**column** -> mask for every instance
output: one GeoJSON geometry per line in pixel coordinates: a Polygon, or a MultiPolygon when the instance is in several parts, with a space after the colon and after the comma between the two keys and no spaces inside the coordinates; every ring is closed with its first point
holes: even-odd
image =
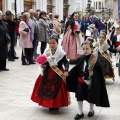
{"type": "MultiPolygon", "coordinates": [[[[70,0],[68,0],[68,4],[70,4],[70,6],[68,11],[68,15],[72,13],[72,1],[70,0]]],[[[63,5],[63,7],[64,7],[64,6],[63,5]]]]}
{"type": "Polygon", "coordinates": [[[97,10],[99,10],[99,1],[97,1],[97,7],[98,5],[97,10]]]}
{"type": "Polygon", "coordinates": [[[38,9],[42,10],[42,5],[43,7],[42,0],[36,0],[36,9],[38,9]]]}
{"type": "Polygon", "coordinates": [[[54,8],[53,9],[53,13],[55,14],[59,14],[59,20],[62,20],[63,18],[63,0],[54,0],[53,5],[56,7],[54,8]]]}
{"type": "Polygon", "coordinates": [[[103,8],[106,8],[105,3],[105,1],[103,1],[103,8]]]}
{"type": "Polygon", "coordinates": [[[42,10],[47,12],[47,0],[42,0],[42,10]]]}
{"type": "Polygon", "coordinates": [[[5,6],[3,7],[2,8],[4,14],[7,9],[7,0],[2,0],[2,6],[5,6]]]}
{"type": "Polygon", "coordinates": [[[17,5],[17,13],[21,14],[22,11],[23,13],[24,9],[24,0],[16,0],[17,2],[16,1],[17,5]]]}
{"type": "Polygon", "coordinates": [[[58,6],[58,0],[53,0],[52,6],[53,5],[54,6],[53,9],[53,14],[58,14],[58,10],[57,12],[58,6]]]}
{"type": "Polygon", "coordinates": [[[36,9],[41,9],[39,10],[43,11],[47,12],[47,0],[36,0],[36,9]]]}
{"type": "MultiPolygon", "coordinates": [[[[59,12],[60,18],[61,21],[63,18],[63,0],[59,0],[60,2],[60,8],[61,8],[59,12]]],[[[59,9],[58,7],[57,9],[59,9]]]]}
{"type": "Polygon", "coordinates": [[[96,2],[94,0],[94,8],[96,11],[96,2]]]}
{"type": "Polygon", "coordinates": [[[6,7],[7,10],[11,10],[11,1],[10,0],[6,0],[6,5],[7,9],[6,7]]]}

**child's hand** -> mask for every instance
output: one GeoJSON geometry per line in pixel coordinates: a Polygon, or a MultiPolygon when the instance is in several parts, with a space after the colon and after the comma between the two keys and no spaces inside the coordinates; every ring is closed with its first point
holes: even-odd
{"type": "Polygon", "coordinates": [[[68,75],[68,72],[64,72],[64,76],[67,77],[68,77],[69,73],[68,75]]]}
{"type": "Polygon", "coordinates": [[[93,71],[89,71],[89,75],[92,76],[93,76],[93,71]]]}
{"type": "Polygon", "coordinates": [[[119,50],[120,52],[120,45],[116,48],[118,52],[119,50]]]}
{"type": "Polygon", "coordinates": [[[45,64],[43,64],[42,63],[41,68],[45,69],[45,64]]]}

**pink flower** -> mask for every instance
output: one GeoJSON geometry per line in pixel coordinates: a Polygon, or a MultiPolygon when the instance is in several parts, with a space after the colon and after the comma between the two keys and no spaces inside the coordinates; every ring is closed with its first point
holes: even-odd
{"type": "Polygon", "coordinates": [[[41,55],[36,58],[36,62],[40,64],[43,64],[47,62],[47,57],[45,55],[41,55]]]}
{"type": "Polygon", "coordinates": [[[91,41],[93,44],[94,41],[92,37],[87,37],[86,41],[91,41]]]}
{"type": "Polygon", "coordinates": [[[86,41],[87,40],[94,39],[91,37],[87,37],[86,41]]]}

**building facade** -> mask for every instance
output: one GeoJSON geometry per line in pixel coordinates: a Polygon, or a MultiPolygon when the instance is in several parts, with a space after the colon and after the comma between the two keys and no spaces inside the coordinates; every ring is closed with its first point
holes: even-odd
{"type": "Polygon", "coordinates": [[[113,0],[113,18],[118,18],[119,17],[118,14],[118,4],[119,6],[118,1],[120,0],[113,0]]]}
{"type": "MultiPolygon", "coordinates": [[[[110,18],[117,18],[118,16],[118,0],[91,0],[91,8],[94,8],[95,14],[96,15],[100,17],[101,18],[107,19],[110,18]]],[[[86,10],[88,2],[88,0],[76,0],[72,1],[74,0],[69,0],[69,5],[70,3],[69,10],[69,14],[73,13],[74,11],[78,11],[82,14],[80,15],[85,15],[87,13],[86,10]]]]}
{"type": "MultiPolygon", "coordinates": [[[[19,13],[19,14],[24,11],[28,11],[30,9],[35,9],[33,10],[39,9],[47,12],[48,13],[59,14],[60,16],[60,20],[66,17],[70,14],[71,14],[75,11],[80,11],[78,12],[82,15],[85,15],[87,13],[86,10],[88,2],[88,0],[16,0],[16,3],[17,13],[19,13]]],[[[91,0],[91,7],[94,8],[95,12],[96,15],[102,18],[107,18],[111,17],[116,18],[118,17],[118,0],[91,0]]],[[[15,15],[15,0],[0,0],[0,10],[4,11],[3,12],[3,13],[7,10],[11,10],[15,15]]]]}
{"type": "MultiPolygon", "coordinates": [[[[48,13],[52,12],[54,14],[58,14],[60,15],[60,19],[63,19],[63,6],[64,0],[16,0],[16,6],[18,15],[19,14],[24,11],[28,11],[30,9],[35,9],[33,10],[40,9],[42,11],[46,11],[48,13]]],[[[15,13],[15,0],[0,0],[0,10],[4,11],[3,12],[4,14],[6,10],[11,10],[14,15],[15,13]]]]}
{"type": "Polygon", "coordinates": [[[70,4],[69,8],[69,12],[67,13],[71,14],[76,11],[77,11],[81,12],[81,16],[82,15],[86,14],[86,11],[85,10],[87,6],[87,0],[76,0],[72,1],[74,0],[69,0],[69,4],[70,4]]]}

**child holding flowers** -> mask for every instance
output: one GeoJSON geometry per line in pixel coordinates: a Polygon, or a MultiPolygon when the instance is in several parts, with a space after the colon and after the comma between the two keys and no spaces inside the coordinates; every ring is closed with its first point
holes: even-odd
{"type": "Polygon", "coordinates": [[[57,35],[53,35],[48,39],[49,48],[46,48],[46,49],[43,55],[42,55],[37,58],[37,62],[40,64],[43,69],[43,75],[40,74],[36,81],[31,98],[32,101],[37,103],[42,106],[45,107],[49,108],[49,111],[58,110],[59,110],[59,108],[66,106],[68,106],[68,93],[67,93],[65,80],[68,75],[69,64],[67,58],[66,60],[66,55],[64,51],[60,48],[58,46],[58,39],[57,35]],[[64,68],[66,69],[63,69],[62,65],[64,65],[64,68]]]}
{"type": "Polygon", "coordinates": [[[85,100],[89,102],[90,106],[89,112],[88,113],[88,117],[90,117],[94,116],[94,104],[97,106],[106,107],[110,107],[108,97],[106,89],[105,82],[102,72],[101,65],[97,59],[98,52],[93,51],[94,48],[93,47],[92,43],[89,41],[85,41],[82,43],[82,47],[84,55],[77,59],[76,62],[76,66],[69,72],[69,76],[68,76],[66,81],[67,83],[67,90],[71,92],[75,92],[78,104],[79,112],[74,118],[76,120],[78,120],[84,117],[83,108],[83,101],[85,100]]]}

